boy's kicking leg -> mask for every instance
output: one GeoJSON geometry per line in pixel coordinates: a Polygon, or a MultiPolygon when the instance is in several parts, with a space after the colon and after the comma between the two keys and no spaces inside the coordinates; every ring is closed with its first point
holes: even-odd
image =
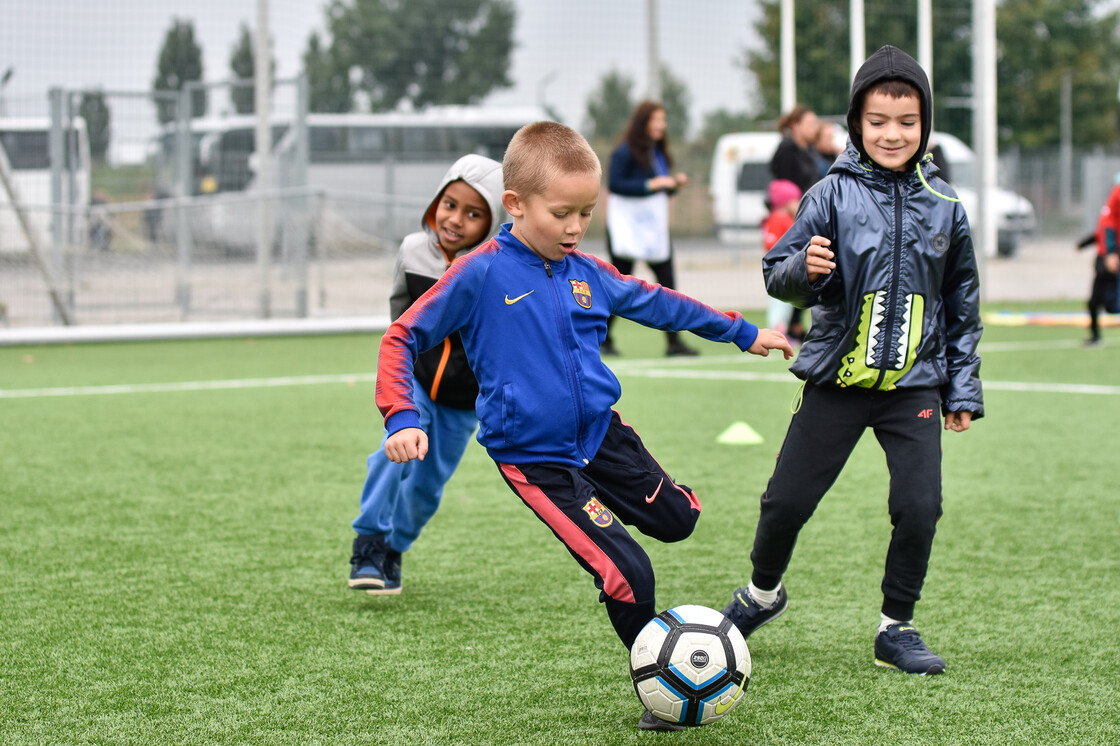
{"type": "Polygon", "coordinates": [[[648,556],[597,494],[594,486],[576,468],[560,464],[499,464],[499,469],[506,482],[534,513],[548,526],[581,566],[592,575],[615,631],[628,651],[643,626],[656,615],[654,595],[654,575],[648,556]]]}
{"type": "Polygon", "coordinates": [[[678,541],[690,535],[700,514],[700,505],[691,489],[677,484],[648,453],[633,429],[621,422],[616,412],[604,441],[594,459],[583,469],[555,463],[537,464],[499,464],[499,469],[508,484],[566,546],[573,557],[593,576],[618,636],[628,650],[642,628],[656,615],[654,573],[647,555],[622,524],[630,524],[645,534],[664,541],[678,541]]]}
{"type": "MultiPolygon", "coordinates": [[[[653,569],[645,552],[622,525],[625,521],[643,533],[663,541],[678,541],[690,535],[700,514],[700,504],[691,489],[675,482],[650,455],[635,432],[613,412],[612,423],[595,458],[582,470],[557,464],[498,465],[508,484],[568,548],[573,557],[592,575],[616,633],[629,651],[640,630],[656,615],[653,569]]],[[[682,727],[662,722],[645,711],[637,727],[646,730],[674,730],[682,727]]]]}

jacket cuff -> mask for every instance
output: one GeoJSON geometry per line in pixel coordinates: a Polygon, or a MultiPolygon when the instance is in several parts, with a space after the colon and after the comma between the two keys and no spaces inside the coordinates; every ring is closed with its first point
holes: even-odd
{"type": "Polygon", "coordinates": [[[420,428],[420,418],[418,410],[404,409],[397,412],[391,415],[386,419],[385,424],[386,430],[388,435],[392,435],[401,430],[409,428],[420,428]]]}
{"type": "Polygon", "coordinates": [[[743,351],[747,351],[754,343],[758,336],[759,328],[744,319],[740,328],[734,339],[734,343],[743,351]]]}

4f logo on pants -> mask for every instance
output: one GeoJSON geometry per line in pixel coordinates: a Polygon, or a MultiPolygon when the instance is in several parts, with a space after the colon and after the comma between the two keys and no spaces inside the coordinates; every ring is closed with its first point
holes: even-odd
{"type": "Polygon", "coordinates": [[[932,408],[928,408],[920,411],[917,416],[923,419],[929,419],[933,417],[934,410],[932,408]]]}

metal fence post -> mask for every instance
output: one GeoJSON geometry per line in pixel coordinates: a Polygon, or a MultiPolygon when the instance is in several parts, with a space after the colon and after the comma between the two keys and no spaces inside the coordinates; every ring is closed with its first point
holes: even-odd
{"type": "Polygon", "coordinates": [[[309,242],[310,196],[308,188],[309,136],[307,121],[309,105],[309,92],[306,74],[300,74],[296,80],[297,108],[294,124],[296,139],[292,178],[292,185],[300,189],[294,200],[296,209],[292,212],[300,217],[295,224],[294,236],[297,283],[296,294],[296,316],[303,319],[309,315],[308,284],[309,269],[308,264],[309,242]]]}
{"type": "Polygon", "coordinates": [[[192,251],[190,227],[188,221],[188,204],[193,192],[193,170],[192,147],[190,128],[193,87],[188,81],[179,91],[177,110],[176,155],[178,183],[176,205],[176,232],[177,264],[176,301],[180,306],[182,319],[186,319],[189,315],[191,302],[190,269],[192,251]]]}
{"type": "MultiPolygon", "coordinates": [[[[48,143],[50,167],[50,221],[51,249],[49,253],[49,261],[54,269],[65,271],[62,254],[63,234],[62,208],[63,198],[63,172],[65,152],[65,142],[63,124],[63,109],[64,91],[58,87],[50,89],[48,94],[51,126],[48,143]]],[[[72,309],[73,303],[70,293],[71,283],[67,282],[66,305],[72,309]]]]}

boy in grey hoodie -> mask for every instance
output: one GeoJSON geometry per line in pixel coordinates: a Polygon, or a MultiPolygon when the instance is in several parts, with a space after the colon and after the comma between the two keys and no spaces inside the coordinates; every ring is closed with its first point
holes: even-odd
{"type": "MultiPolygon", "coordinates": [[[[479,387],[468,363],[458,332],[421,355],[414,369],[414,391],[424,429],[428,432],[429,450],[425,458],[404,464],[389,461],[382,446],[369,455],[359,514],[351,524],[358,535],[354,538],[349,587],[374,595],[397,594],[401,592],[401,554],[410,548],[439,506],[444,486],[459,463],[477,425],[475,402],[479,387]]],[[[481,244],[497,230],[500,222],[503,185],[500,163],[479,155],[465,155],[450,167],[421,221],[422,229],[405,237],[399,249],[390,301],[391,318],[396,321],[456,260],[481,244]]]]}

